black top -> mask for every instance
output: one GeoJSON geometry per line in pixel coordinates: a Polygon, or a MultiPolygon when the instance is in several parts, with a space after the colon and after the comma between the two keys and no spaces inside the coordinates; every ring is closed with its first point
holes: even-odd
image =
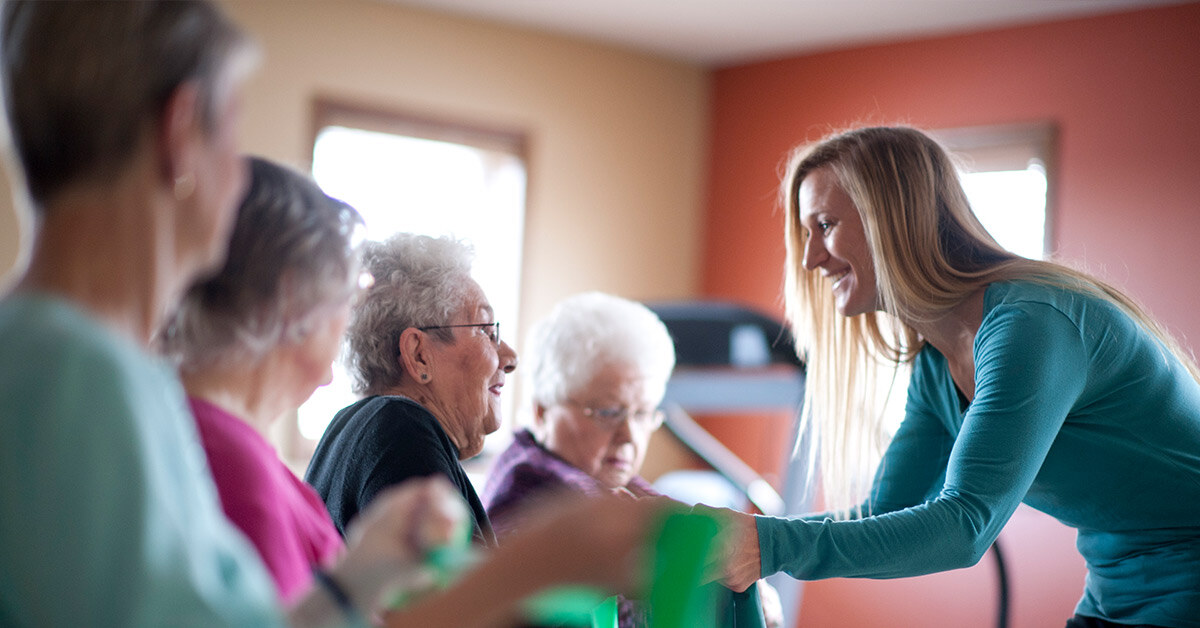
{"type": "Polygon", "coordinates": [[[408,479],[441,473],[456,486],[466,501],[473,516],[473,541],[476,545],[495,546],[497,542],[488,517],[475,490],[458,459],[458,450],[432,414],[415,401],[399,396],[370,396],[344,408],[336,415],[322,437],[307,470],[305,479],[321,495],[339,531],[345,536],[347,524],[383,490],[408,479]]]}

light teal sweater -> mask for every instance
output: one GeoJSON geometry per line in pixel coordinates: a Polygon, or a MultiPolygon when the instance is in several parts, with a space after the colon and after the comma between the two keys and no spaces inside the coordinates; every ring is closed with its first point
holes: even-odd
{"type": "Polygon", "coordinates": [[[1085,592],[1075,612],[1116,622],[1177,627],[1200,627],[1200,386],[1161,344],[1120,310],[1103,300],[1029,282],[991,284],[986,291],[983,320],[975,340],[975,398],[964,413],[944,357],[929,345],[916,358],[903,421],[885,455],[873,487],[873,516],[843,522],[821,515],[798,518],[757,518],[763,575],[782,571],[801,579],[837,577],[903,578],[976,564],[1022,501],[1077,529],[1077,547],[1088,564],[1085,592]]]}
{"type": "Polygon", "coordinates": [[[0,627],[38,627],[283,626],[284,620],[273,585],[254,549],[224,517],[177,378],[168,369],[67,302],[47,297],[22,296],[0,301],[0,627]]]}

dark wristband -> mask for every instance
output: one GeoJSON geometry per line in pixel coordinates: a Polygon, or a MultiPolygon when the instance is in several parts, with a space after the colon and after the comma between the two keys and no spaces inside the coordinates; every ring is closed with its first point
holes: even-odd
{"type": "Polygon", "coordinates": [[[350,624],[357,626],[361,618],[350,597],[346,590],[335,580],[331,574],[318,568],[313,573],[314,580],[322,587],[333,600],[350,624]]]}

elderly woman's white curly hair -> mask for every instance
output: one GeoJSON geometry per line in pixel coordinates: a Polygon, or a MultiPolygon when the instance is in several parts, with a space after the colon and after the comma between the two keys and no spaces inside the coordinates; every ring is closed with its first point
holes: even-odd
{"type": "Polygon", "coordinates": [[[557,304],[550,313],[533,326],[524,352],[526,368],[532,379],[532,399],[537,406],[549,406],[561,403],[586,386],[600,369],[615,364],[630,365],[644,376],[648,392],[656,399],[661,399],[675,363],[674,345],[666,327],[656,314],[642,304],[606,293],[589,292],[570,297],[557,304]]]}
{"type": "MultiPolygon", "coordinates": [[[[347,332],[346,363],[354,381],[354,392],[365,395],[381,394],[397,385],[405,375],[399,360],[399,336],[406,328],[447,324],[454,312],[465,305],[473,251],[468,243],[448,237],[433,237],[402,232],[382,242],[369,242],[363,248],[363,268],[374,277],[374,282],[353,308],[347,332]]],[[[452,339],[449,330],[430,330],[434,337],[447,342],[452,339]]]]}

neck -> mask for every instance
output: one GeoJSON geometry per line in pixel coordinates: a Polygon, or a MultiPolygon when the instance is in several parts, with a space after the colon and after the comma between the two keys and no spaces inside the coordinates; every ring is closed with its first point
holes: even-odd
{"type": "Polygon", "coordinates": [[[291,409],[279,393],[281,389],[277,378],[270,378],[270,369],[263,368],[262,361],[249,361],[252,363],[238,362],[228,365],[209,367],[201,370],[181,373],[181,379],[188,396],[214,404],[252,426],[266,438],[272,423],[281,415],[291,409]]]}
{"type": "Polygon", "coordinates": [[[462,452],[466,444],[465,438],[454,425],[450,424],[446,419],[448,415],[437,401],[437,397],[432,393],[430,386],[422,384],[407,378],[398,384],[388,388],[381,394],[403,396],[420,404],[434,416],[455,447],[457,451],[462,452]]]}
{"type": "Polygon", "coordinates": [[[153,193],[145,193],[133,185],[119,182],[109,187],[87,186],[60,194],[48,208],[39,228],[28,272],[17,288],[23,291],[47,293],[68,299],[86,310],[108,327],[145,347],[191,274],[182,271],[176,260],[172,219],[174,209],[163,205],[168,200],[153,193]]]}
{"type": "Polygon", "coordinates": [[[982,322],[983,308],[984,288],[980,288],[969,295],[958,304],[933,320],[910,324],[927,342],[937,348],[950,362],[973,362],[973,347],[976,334],[982,322]]]}

